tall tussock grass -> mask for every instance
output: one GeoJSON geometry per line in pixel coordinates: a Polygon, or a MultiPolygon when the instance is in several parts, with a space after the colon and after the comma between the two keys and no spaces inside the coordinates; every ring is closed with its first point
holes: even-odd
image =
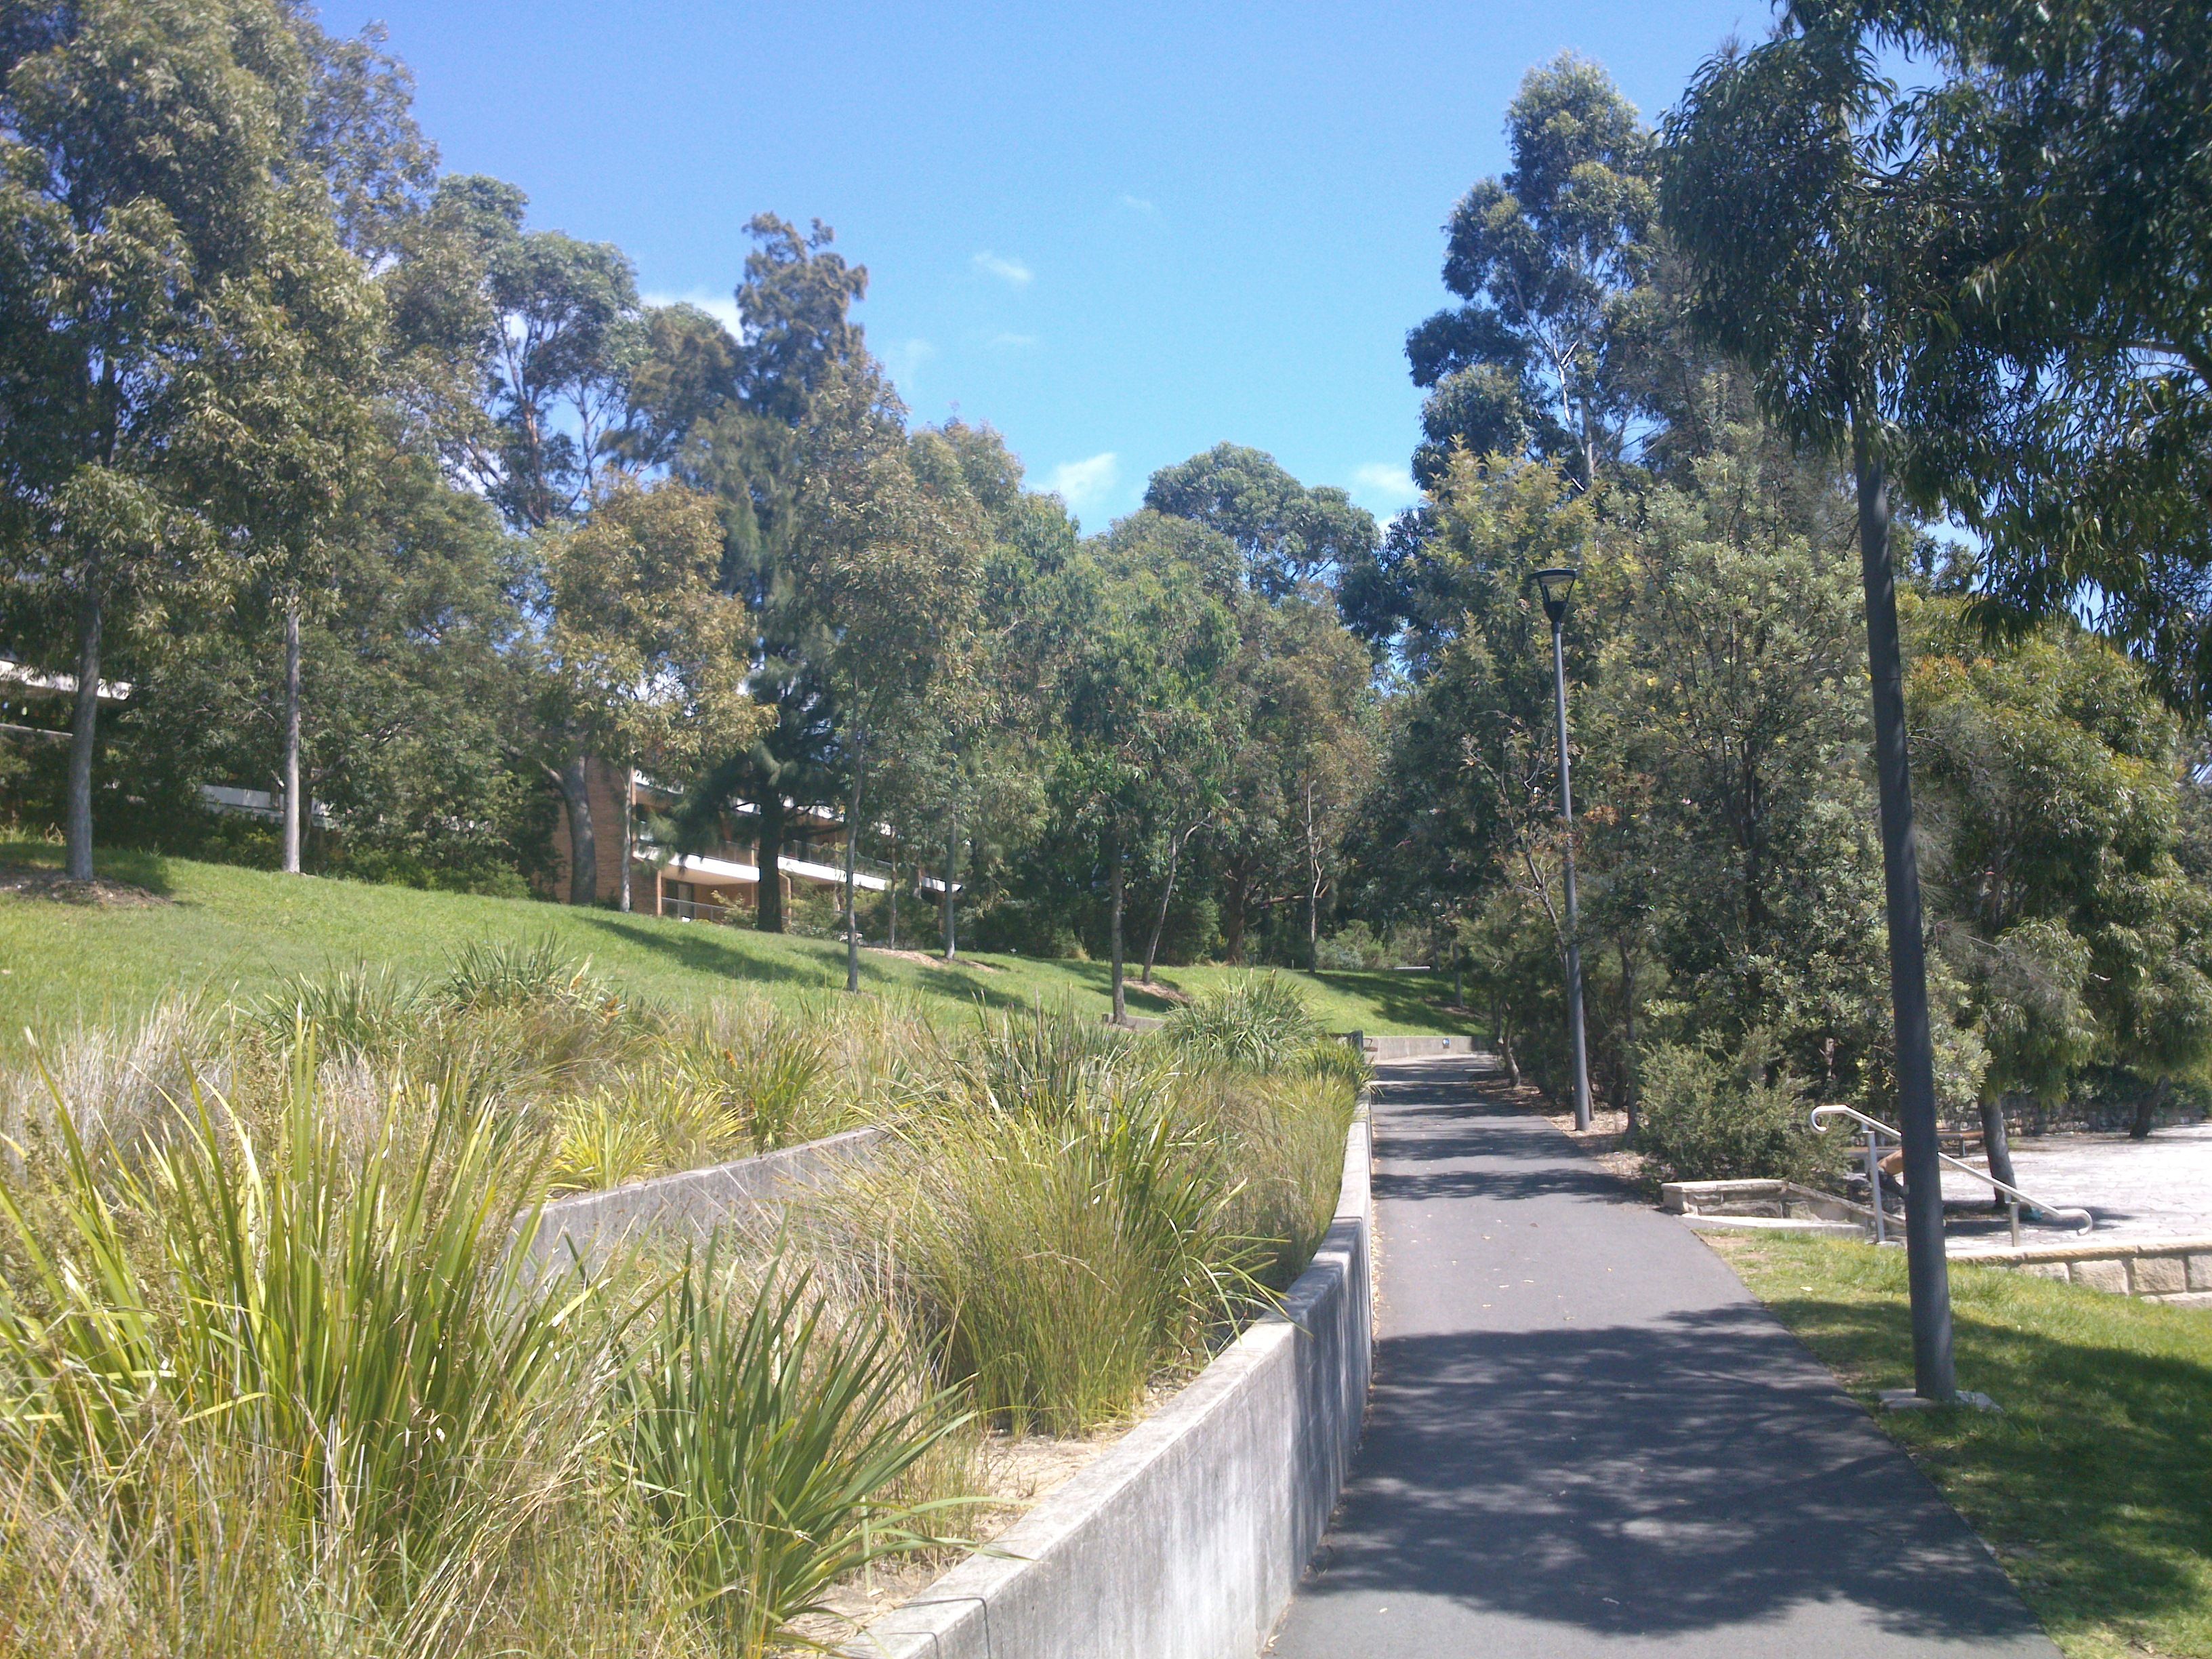
{"type": "Polygon", "coordinates": [[[856,1256],[887,1264],[885,1294],[905,1308],[945,1378],[968,1386],[979,1410],[1002,1427],[1077,1434],[1132,1413],[1158,1379],[1194,1364],[1304,1264],[1331,1212],[1357,1085],[1308,1071],[1266,1075],[1210,1053],[1194,1059],[1169,1044],[1110,1033],[1066,1012],[1036,1008],[1024,1016],[985,1016],[963,1068],[969,1098],[908,1137],[902,1156],[844,1188],[815,1224],[856,1256]]]}
{"type": "Polygon", "coordinates": [[[538,947],[465,953],[447,975],[410,983],[374,967],[337,966],[246,1010],[176,1003],[120,1037],[90,1032],[5,1085],[11,1158],[0,1176],[0,1650],[72,1655],[762,1654],[804,1638],[840,1584],[885,1555],[942,1549],[969,1512],[982,1426],[1077,1433],[1129,1417],[1159,1385],[1192,1370],[1300,1269],[1327,1222],[1361,1063],[1256,988],[1176,1036],[1134,1037],[1044,1006],[940,1030],[914,1006],[878,1000],[777,1008],[742,998],[687,1017],[629,1002],[583,964],[538,947]],[[631,1249],[599,1273],[535,1268],[525,1247],[542,1197],[797,1143],[864,1121],[891,1127],[893,1154],[792,1210],[780,1235],[733,1236],[678,1261],[631,1249]]]}

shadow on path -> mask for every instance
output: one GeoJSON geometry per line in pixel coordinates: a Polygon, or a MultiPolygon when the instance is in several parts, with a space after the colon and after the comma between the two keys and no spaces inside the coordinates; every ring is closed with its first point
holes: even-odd
{"type": "Polygon", "coordinates": [[[1482,1099],[1471,1066],[1434,1062],[1382,1068],[1375,1107],[1382,1313],[1369,1424],[1340,1510],[1270,1651],[1282,1659],[1382,1659],[1411,1654],[1598,1654],[1855,1656],[2012,1655],[2056,1658],[2000,1570],[1906,1458],[1696,1237],[1590,1162],[1539,1115],[1482,1099]]]}

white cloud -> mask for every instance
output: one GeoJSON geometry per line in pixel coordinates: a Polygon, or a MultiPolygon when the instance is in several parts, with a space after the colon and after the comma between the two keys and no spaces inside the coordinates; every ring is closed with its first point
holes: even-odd
{"type": "Polygon", "coordinates": [[[1402,464],[1382,463],[1362,465],[1354,470],[1352,495],[1364,506],[1384,514],[1418,502],[1421,493],[1409,470],[1402,464]]]}
{"type": "Polygon", "coordinates": [[[938,348],[927,339],[916,337],[893,344],[884,354],[895,382],[907,397],[913,398],[922,366],[939,356],[938,348]]]}
{"type": "Polygon", "coordinates": [[[1060,464],[1053,469],[1048,479],[1048,489],[1060,495],[1071,509],[1079,514],[1086,508],[1097,505],[1118,481],[1118,459],[1115,452],[1108,452],[1081,460],[1060,464]]]}
{"type": "Polygon", "coordinates": [[[1156,204],[1152,201],[1124,191],[1119,198],[1121,205],[1131,210],[1148,215],[1157,214],[1158,210],[1156,204]]]}
{"type": "Polygon", "coordinates": [[[1034,348],[1038,343],[1037,336],[1012,332],[1001,332],[992,337],[988,343],[994,349],[1008,350],[1034,348]]]}
{"type": "Polygon", "coordinates": [[[647,307],[659,307],[678,303],[692,306],[714,316],[734,334],[740,330],[740,315],[732,293],[702,289],[692,289],[678,294],[651,292],[641,295],[642,303],[647,307]]]}
{"type": "Polygon", "coordinates": [[[1034,271],[1019,259],[1004,258],[985,249],[973,255],[972,266],[978,273],[995,277],[1017,289],[1025,288],[1034,280],[1034,271]]]}

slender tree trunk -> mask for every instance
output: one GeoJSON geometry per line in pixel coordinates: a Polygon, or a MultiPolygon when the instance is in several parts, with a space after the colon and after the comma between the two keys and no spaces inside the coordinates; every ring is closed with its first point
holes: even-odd
{"type": "Polygon", "coordinates": [[[1888,546],[1891,516],[1885,467],[1855,410],[1854,455],[1868,636],[1870,684],[1885,870],[1899,1110],[1907,1200],[1906,1238],[1917,1392],[1924,1398],[1948,1401],[1956,1392],[1944,1237],[1932,1045],[1894,573],[1888,546]]]}
{"type": "Polygon", "coordinates": [[[1123,922],[1126,869],[1126,858],[1118,846],[1115,851],[1111,880],[1110,935],[1112,1022],[1118,1026],[1127,1024],[1124,969],[1123,922]]]}
{"type": "Polygon", "coordinates": [[[1181,848],[1199,826],[1194,825],[1182,836],[1172,838],[1170,865],[1161,898],[1145,955],[1140,981],[1148,986],[1152,983],[1158,949],[1169,911],[1178,869],[1181,848]]]}
{"type": "Polygon", "coordinates": [[[1632,1143],[1636,1133],[1638,1108],[1636,1064],[1636,959],[1625,943],[1616,945],[1622,979],[1623,1018],[1622,1100],[1626,1116],[1626,1138],[1632,1143]]]}
{"type": "Polygon", "coordinates": [[[98,700],[104,616],[97,570],[88,571],[78,617],[77,680],[72,713],[72,732],[67,782],[65,853],[67,878],[86,882],[94,879],[92,791],[92,774],[97,740],[98,700]]]}
{"type": "Polygon", "coordinates": [[[283,759],[283,789],[282,869],[285,873],[300,874],[301,868],[302,813],[301,779],[301,614],[299,600],[295,595],[287,602],[284,616],[284,649],[283,759]]]}
{"type": "Polygon", "coordinates": [[[844,902],[847,957],[846,992],[855,994],[859,989],[859,938],[854,900],[857,839],[864,790],[865,758],[856,754],[853,787],[847,811],[844,882],[844,902]]]}
{"type": "Polygon", "coordinates": [[[944,955],[946,961],[953,960],[957,952],[957,901],[954,891],[959,844],[957,812],[957,809],[948,811],[945,856],[943,875],[942,915],[944,955]]]}
{"type": "MultiPolygon", "coordinates": [[[[1990,1176],[2009,1185],[2017,1186],[2011,1155],[2002,1095],[1985,1093],[1979,1102],[1979,1113],[1983,1128],[1984,1153],[1990,1176]]],[[[2004,1210],[2008,1201],[2002,1194],[1992,1194],[1992,1208],[2004,1210]]]]}
{"type": "Polygon", "coordinates": [[[588,793],[588,758],[580,752],[570,758],[558,775],[568,824],[571,869],[569,902],[574,905],[593,905],[597,901],[596,837],[588,793]]]}
{"type": "Polygon", "coordinates": [[[1499,1026],[1499,1042],[1502,1059],[1506,1071],[1510,1086],[1517,1091],[1522,1086],[1522,1076],[1513,1042],[1510,1022],[1501,1021],[1499,1026]]]}
{"type": "Polygon", "coordinates": [[[896,951],[899,945],[898,915],[898,902],[900,894],[898,844],[895,836],[892,844],[890,860],[890,882],[888,889],[889,902],[889,948],[896,951]]]}
{"type": "Polygon", "coordinates": [[[1310,780],[1305,789],[1305,834],[1307,854],[1312,880],[1309,893],[1309,938],[1308,971],[1317,971],[1318,934],[1318,902],[1325,885],[1324,874],[1316,832],[1313,799],[1314,787],[1310,780]]]}
{"type": "Polygon", "coordinates": [[[786,823],[785,806],[780,789],[772,786],[763,792],[763,799],[757,803],[759,828],[757,852],[757,927],[764,933],[781,933],[786,930],[781,890],[780,862],[786,823]]]}
{"type": "Polygon", "coordinates": [[[633,908],[632,877],[635,842],[635,819],[634,799],[637,774],[634,766],[624,766],[623,775],[623,788],[620,806],[621,834],[621,866],[618,903],[622,914],[631,914],[633,908]]]}

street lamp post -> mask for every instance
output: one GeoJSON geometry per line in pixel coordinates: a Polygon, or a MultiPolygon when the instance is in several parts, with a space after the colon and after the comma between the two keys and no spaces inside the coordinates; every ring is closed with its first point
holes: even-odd
{"type": "Polygon", "coordinates": [[[1549,568],[1534,573],[1552,632],[1561,818],[1565,829],[1564,852],[1564,886],[1566,980],[1575,1090],[1574,1114],[1577,1130],[1588,1131],[1591,1120],[1578,933],[1578,916],[1574,850],[1574,819],[1570,770],[1567,702],[1564,665],[1563,629],[1569,599],[1579,573],[1572,568],[1549,568]]]}

